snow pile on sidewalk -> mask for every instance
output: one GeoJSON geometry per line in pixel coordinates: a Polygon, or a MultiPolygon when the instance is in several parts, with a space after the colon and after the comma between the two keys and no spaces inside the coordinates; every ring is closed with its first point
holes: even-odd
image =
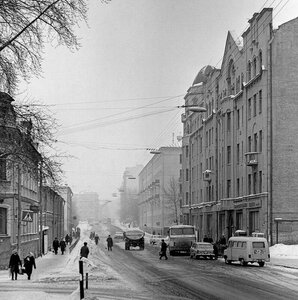
{"type": "Polygon", "coordinates": [[[270,248],[270,255],[271,257],[282,258],[287,258],[298,259],[298,245],[291,245],[277,244],[271,247],[270,248]]]}

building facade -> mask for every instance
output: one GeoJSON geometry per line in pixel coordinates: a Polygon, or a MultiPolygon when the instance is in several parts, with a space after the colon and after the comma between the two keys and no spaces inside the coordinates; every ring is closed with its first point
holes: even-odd
{"type": "Polygon", "coordinates": [[[64,200],[64,237],[68,232],[68,234],[72,233],[72,230],[74,226],[72,216],[72,201],[73,193],[70,187],[66,186],[61,186],[58,188],[58,192],[64,200]]]}
{"type": "Polygon", "coordinates": [[[179,182],[181,165],[181,147],[161,147],[153,156],[151,160],[147,164],[141,171],[139,175],[139,226],[148,233],[166,235],[168,230],[169,226],[179,223],[180,209],[180,186],[179,182]]]}
{"type": "Polygon", "coordinates": [[[30,123],[19,121],[16,116],[12,103],[15,100],[7,94],[0,92],[0,267],[7,267],[10,255],[13,249],[17,249],[21,257],[30,251],[36,254],[40,253],[39,244],[39,208],[38,183],[38,166],[40,158],[37,148],[30,134],[30,123]]]}
{"type": "Polygon", "coordinates": [[[298,177],[296,164],[298,164],[297,143],[294,137],[298,128],[297,113],[297,104],[298,90],[295,84],[298,76],[298,19],[291,20],[274,30],[272,24],[272,8],[265,8],[259,13],[255,13],[249,21],[249,27],[242,35],[241,39],[228,32],[221,68],[217,70],[209,65],[200,71],[185,97],[185,104],[204,106],[208,111],[201,113],[191,113],[188,107],[182,117],[184,127],[182,163],[182,218],[184,223],[196,225],[199,239],[208,234],[216,241],[222,234],[229,238],[238,229],[246,230],[249,234],[253,232],[263,232],[272,245],[275,241],[298,242],[298,203],[296,194],[298,177]],[[277,236],[276,225],[279,225],[279,236],[277,236]]]}

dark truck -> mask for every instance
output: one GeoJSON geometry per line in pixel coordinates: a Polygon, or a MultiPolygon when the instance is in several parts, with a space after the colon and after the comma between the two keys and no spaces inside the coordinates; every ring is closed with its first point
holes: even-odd
{"type": "Polygon", "coordinates": [[[140,250],[144,250],[144,237],[145,233],[141,230],[137,229],[129,229],[125,231],[124,230],[123,234],[125,242],[125,250],[130,250],[130,246],[135,247],[139,246],[140,248],[140,250]]]}

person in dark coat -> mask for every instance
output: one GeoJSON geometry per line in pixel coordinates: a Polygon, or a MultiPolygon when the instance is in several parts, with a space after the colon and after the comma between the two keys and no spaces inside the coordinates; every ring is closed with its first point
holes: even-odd
{"type": "Polygon", "coordinates": [[[10,271],[11,269],[12,280],[17,280],[17,276],[19,271],[19,267],[22,267],[22,264],[19,256],[17,250],[13,250],[10,258],[9,265],[10,271]]]}
{"type": "Polygon", "coordinates": [[[56,236],[53,242],[53,247],[55,254],[56,255],[57,255],[59,246],[60,246],[60,244],[57,237],[56,236]]]}
{"type": "Polygon", "coordinates": [[[87,242],[84,242],[84,246],[81,247],[80,254],[81,258],[83,257],[88,258],[89,250],[89,248],[87,246],[87,242]]]}
{"type": "Polygon", "coordinates": [[[94,237],[96,245],[98,244],[99,238],[98,234],[95,234],[95,237],[94,237]]]}
{"type": "Polygon", "coordinates": [[[63,238],[62,238],[60,242],[61,255],[62,254],[63,255],[65,251],[66,245],[66,243],[63,238]]]}
{"type": "Polygon", "coordinates": [[[166,261],[168,258],[166,253],[167,249],[167,245],[164,240],[163,238],[161,241],[161,249],[159,255],[160,255],[159,259],[161,260],[162,257],[165,257],[166,261]]]}
{"type": "Polygon", "coordinates": [[[203,242],[209,242],[209,240],[207,236],[208,235],[204,235],[203,242]]]}
{"type": "Polygon", "coordinates": [[[28,278],[28,280],[30,280],[33,268],[33,266],[35,270],[36,268],[35,259],[33,253],[31,252],[29,252],[28,256],[25,257],[24,262],[25,273],[27,274],[28,278]]]}
{"type": "Polygon", "coordinates": [[[108,251],[112,251],[113,244],[113,240],[110,235],[109,235],[106,241],[107,241],[107,243],[108,251]]]}
{"type": "Polygon", "coordinates": [[[65,240],[67,246],[70,241],[70,236],[67,234],[66,233],[65,240]]]}

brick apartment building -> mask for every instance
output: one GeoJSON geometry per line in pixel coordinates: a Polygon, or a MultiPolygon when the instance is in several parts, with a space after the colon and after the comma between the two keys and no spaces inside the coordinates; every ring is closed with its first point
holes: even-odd
{"type": "Polygon", "coordinates": [[[193,113],[187,107],[182,117],[184,130],[182,144],[182,176],[181,180],[182,200],[182,215],[183,223],[196,225],[200,241],[205,234],[212,236],[215,241],[223,234],[230,238],[238,228],[246,231],[250,234],[254,232],[263,232],[272,245],[278,241],[293,243],[298,241],[298,142],[295,137],[298,129],[298,17],[274,29],[272,25],[272,8],[265,8],[259,13],[255,13],[249,21],[249,27],[242,35],[242,39],[234,37],[232,33],[228,31],[222,63],[220,70],[210,66],[205,67],[199,72],[185,97],[185,104],[203,106],[208,110],[203,113],[193,113]],[[277,236],[276,225],[279,225],[279,235],[277,236]]]}

